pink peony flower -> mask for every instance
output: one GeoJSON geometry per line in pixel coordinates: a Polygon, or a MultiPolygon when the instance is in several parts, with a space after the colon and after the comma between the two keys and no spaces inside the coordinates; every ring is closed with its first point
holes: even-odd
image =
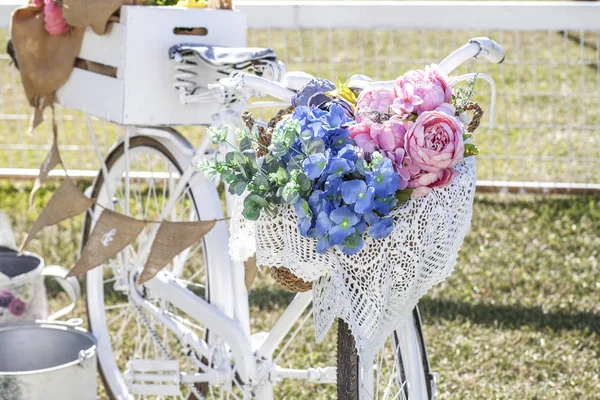
{"type": "Polygon", "coordinates": [[[430,193],[432,189],[437,187],[439,188],[447,186],[453,181],[454,177],[459,175],[459,172],[451,168],[449,168],[435,172],[425,172],[423,171],[413,176],[408,183],[408,187],[414,189],[411,195],[412,198],[417,198],[422,197],[430,193]]]}
{"type": "Polygon", "coordinates": [[[439,111],[451,116],[455,117],[456,115],[456,109],[452,104],[448,103],[443,103],[435,109],[435,111],[439,111]]]}
{"type": "Polygon", "coordinates": [[[45,3],[44,8],[44,16],[45,28],[48,33],[52,35],[63,35],[67,33],[69,26],[65,21],[63,15],[61,7],[52,0],[44,0],[45,3]]]}
{"type": "Polygon", "coordinates": [[[368,119],[366,119],[359,123],[349,128],[350,136],[365,153],[372,153],[377,150],[384,151],[394,151],[399,148],[403,148],[405,143],[404,139],[408,128],[413,124],[409,121],[405,121],[395,115],[394,117],[382,123],[376,123],[368,119]]]}
{"type": "Polygon", "coordinates": [[[400,184],[399,190],[403,190],[408,187],[408,183],[412,176],[411,171],[417,173],[420,171],[417,167],[415,172],[414,168],[410,162],[410,158],[406,156],[405,150],[403,148],[399,148],[393,151],[383,151],[382,153],[385,157],[390,159],[393,163],[394,169],[401,179],[400,184]]]}
{"type": "MultiPolygon", "coordinates": [[[[441,74],[437,65],[433,64],[430,66],[426,67],[425,71],[420,70],[407,72],[396,80],[395,89],[396,98],[407,98],[410,94],[410,99],[409,103],[417,114],[421,114],[422,112],[435,110],[439,106],[444,103],[450,103],[452,94],[451,82],[445,76],[441,74]],[[422,99],[419,104],[413,98],[415,97],[422,99]]],[[[401,108],[407,101],[396,101],[395,108],[401,108]]]]}
{"type": "Polygon", "coordinates": [[[405,149],[412,162],[422,170],[426,172],[437,172],[452,167],[462,160],[464,151],[463,128],[460,120],[441,111],[429,111],[421,114],[407,132],[405,139],[405,149]]]}
{"type": "Polygon", "coordinates": [[[25,303],[18,298],[13,298],[8,308],[10,312],[11,313],[16,316],[20,316],[25,312],[26,308],[26,303],[25,303]]]}
{"type": "Polygon", "coordinates": [[[414,87],[411,83],[407,83],[402,87],[397,87],[396,91],[397,97],[394,101],[391,107],[393,111],[402,116],[410,114],[415,110],[415,106],[417,106],[423,103],[423,99],[414,93],[414,87]]]}
{"type": "Polygon", "coordinates": [[[364,121],[349,127],[349,132],[350,136],[363,151],[369,153],[373,153],[376,149],[376,142],[372,139],[371,134],[371,126],[372,122],[368,120],[364,121]]]}
{"type": "Polygon", "coordinates": [[[374,112],[379,113],[386,113],[396,97],[394,91],[386,88],[376,88],[378,89],[363,90],[360,94],[357,100],[357,113],[358,118],[357,121],[360,122],[364,119],[364,116],[374,112]]]}
{"type": "Polygon", "coordinates": [[[370,133],[371,137],[375,142],[380,150],[389,151],[404,147],[404,138],[406,134],[406,127],[403,121],[396,116],[381,124],[372,124],[370,133]]]}

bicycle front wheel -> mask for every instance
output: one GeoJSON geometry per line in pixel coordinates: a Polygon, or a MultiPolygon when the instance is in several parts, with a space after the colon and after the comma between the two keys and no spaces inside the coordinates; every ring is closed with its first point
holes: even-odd
{"type": "Polygon", "coordinates": [[[348,325],[342,320],[338,320],[337,389],[339,400],[390,400],[394,399],[413,400],[433,399],[433,375],[431,374],[423,337],[418,309],[416,308],[400,329],[391,334],[378,352],[367,359],[362,360],[357,353],[354,339],[348,325]]]}
{"type": "MultiPolygon", "coordinates": [[[[135,241],[107,263],[89,272],[86,277],[88,314],[91,329],[97,339],[99,364],[108,397],[120,399],[198,399],[229,398],[229,393],[235,393],[235,381],[219,387],[205,383],[181,383],[179,375],[210,371],[218,358],[221,362],[227,359],[227,351],[221,343],[211,346],[207,329],[144,287],[134,288],[130,283],[142,269],[134,261],[148,239],[147,227],[135,241]],[[161,314],[170,317],[182,332],[200,338],[214,358],[210,359],[198,355],[181,340],[181,336],[164,326],[156,316],[132,300],[133,296],[141,297],[161,314]]],[[[126,133],[130,136],[128,148],[122,142],[112,150],[106,159],[107,177],[100,173],[93,185],[91,196],[102,206],[132,217],[149,221],[158,220],[189,162],[192,146],[174,131],[151,132],[143,129],[132,128],[126,133]]],[[[222,255],[227,254],[227,232],[225,226],[216,227],[203,240],[176,256],[166,268],[179,284],[218,307],[223,307],[223,298],[229,291],[223,288],[228,265],[222,255]]],[[[165,219],[171,221],[194,221],[218,218],[223,215],[216,187],[199,175],[178,197],[174,207],[166,215],[165,219]]],[[[82,242],[84,246],[102,210],[98,206],[85,219],[82,242]]]]}

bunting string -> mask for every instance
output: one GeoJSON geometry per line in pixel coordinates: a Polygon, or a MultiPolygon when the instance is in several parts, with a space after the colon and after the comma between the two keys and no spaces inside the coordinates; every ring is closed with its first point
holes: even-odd
{"type": "Polygon", "coordinates": [[[43,228],[53,225],[97,207],[103,209],[85,245],[80,258],[69,272],[68,277],[81,275],[96,267],[105,263],[135,241],[149,224],[160,224],[154,239],[147,259],[139,279],[140,285],[151,279],[175,257],[201,239],[219,222],[230,218],[223,218],[204,221],[175,222],[138,219],[124,215],[108,208],[85,195],[69,176],[62,163],[55,133],[53,144],[46,159],[40,170],[40,176],[33,187],[36,191],[46,179],[50,171],[60,164],[65,172],[65,178],[32,226],[21,246],[21,252],[43,228]]]}

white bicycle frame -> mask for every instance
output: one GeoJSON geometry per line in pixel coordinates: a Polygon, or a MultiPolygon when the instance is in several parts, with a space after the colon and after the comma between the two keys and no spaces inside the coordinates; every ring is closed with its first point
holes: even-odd
{"type": "MultiPolygon", "coordinates": [[[[270,364],[275,350],[289,333],[312,301],[311,291],[297,294],[262,342],[252,346],[250,334],[248,295],[245,287],[243,265],[230,263],[232,269],[231,296],[225,298],[224,303],[219,307],[209,303],[178,283],[176,277],[161,271],[156,277],[145,284],[153,296],[164,300],[200,322],[213,334],[225,342],[229,347],[236,366],[236,370],[242,381],[256,386],[254,394],[262,400],[272,400],[272,382],[277,378],[295,378],[324,383],[334,383],[336,378],[335,368],[296,370],[277,368],[270,364]]],[[[180,323],[147,301],[138,292],[133,276],[130,280],[130,297],[135,304],[149,312],[184,343],[202,356],[210,357],[206,342],[180,323]]],[[[484,57],[493,62],[501,62],[505,55],[499,45],[487,38],[474,38],[440,63],[440,69],[445,73],[450,73],[458,66],[471,58],[484,57]]],[[[283,103],[275,102],[255,103],[254,107],[267,107],[289,104],[295,93],[282,84],[253,75],[237,73],[237,89],[249,90],[253,93],[280,99],[283,103]]],[[[211,140],[205,137],[203,141],[196,149],[192,161],[179,180],[159,218],[164,219],[170,214],[178,199],[198,171],[197,164],[203,159],[211,140]]],[[[144,265],[159,226],[155,223],[148,238],[132,262],[134,267],[144,265]]],[[[186,382],[221,382],[234,377],[215,373],[198,373],[181,378],[186,382]]],[[[220,116],[221,122],[229,125],[229,134],[231,142],[235,141],[235,119],[239,120],[239,113],[230,111],[220,116]]],[[[350,86],[359,88],[389,86],[394,82],[373,82],[357,80],[350,82],[350,86]]],[[[478,77],[487,80],[492,86],[492,106],[495,105],[496,90],[491,78],[480,73],[478,77]]],[[[415,398],[425,398],[420,394],[427,393],[424,387],[410,389],[415,398]]],[[[303,73],[292,76],[296,80],[309,81],[312,77],[303,73]]],[[[100,151],[94,135],[91,124],[87,125],[99,155],[100,151]]],[[[233,203],[233,196],[227,194],[228,213],[233,203]]],[[[102,173],[108,177],[106,165],[101,157],[102,173]]],[[[474,76],[470,74],[458,78],[464,80],[474,76]]],[[[414,376],[418,375],[418,371],[413,371],[414,376]]],[[[125,138],[126,146],[129,138],[125,138]]]]}

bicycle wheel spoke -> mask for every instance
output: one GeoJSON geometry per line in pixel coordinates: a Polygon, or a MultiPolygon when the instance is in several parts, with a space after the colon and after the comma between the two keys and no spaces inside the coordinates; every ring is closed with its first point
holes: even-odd
{"type": "MultiPolygon", "coordinates": [[[[95,334],[103,335],[110,344],[109,360],[105,354],[99,355],[101,367],[115,365],[109,373],[114,381],[119,374],[123,380],[123,373],[129,364],[135,370],[137,364],[129,361],[140,360],[176,360],[180,371],[189,375],[201,371],[210,372],[216,367],[215,360],[219,360],[219,365],[230,356],[225,346],[213,347],[214,360],[196,356],[191,347],[180,343],[180,336],[145,308],[144,301],[159,311],[163,318],[171,318],[175,328],[192,333],[191,337],[201,341],[205,336],[205,328],[150,291],[148,287],[131,287],[132,274],[140,272],[141,266],[135,267],[131,264],[146,247],[150,231],[148,227],[139,234],[137,239],[104,265],[96,283],[88,283],[88,289],[104,291],[104,296],[95,298],[104,299],[104,305],[89,305],[94,311],[90,321],[95,334]],[[98,326],[107,326],[108,330],[97,332],[94,327],[96,318],[105,321],[98,326]],[[129,290],[137,290],[136,296],[141,299],[132,304],[129,290]]],[[[114,193],[108,193],[102,182],[94,195],[104,204],[109,198],[117,212],[139,219],[157,221],[169,203],[174,205],[165,216],[167,220],[184,222],[197,221],[198,217],[192,189],[188,187],[175,199],[171,199],[181,175],[179,166],[173,162],[174,157],[167,157],[158,144],[147,147],[135,143],[149,143],[151,139],[144,137],[131,137],[128,154],[129,173],[125,172],[126,164],[124,154],[118,154],[118,158],[107,163],[109,186],[114,193]]],[[[204,242],[200,241],[176,256],[165,268],[182,286],[204,297],[208,291],[206,276],[206,251],[204,242]]],[[[194,399],[205,398],[211,400],[222,398],[242,400],[242,396],[236,396],[232,391],[244,392],[238,383],[206,384],[206,392],[200,393],[190,384],[179,384],[180,393],[172,396],[148,396],[132,395],[136,399],[194,399]],[[199,393],[200,397],[191,394],[199,393]]],[[[126,390],[117,394],[124,398],[128,397],[129,383],[123,381],[123,385],[111,385],[110,389],[126,390]]],[[[100,213],[90,213],[93,222],[100,213]]],[[[160,364],[156,364],[158,369],[155,374],[161,375],[160,364]]],[[[93,223],[86,228],[89,233],[93,228],[93,223]]],[[[215,335],[215,343],[221,343],[215,335]]],[[[152,381],[145,382],[151,387],[152,381]]],[[[211,343],[203,343],[210,348],[211,343]]]]}

